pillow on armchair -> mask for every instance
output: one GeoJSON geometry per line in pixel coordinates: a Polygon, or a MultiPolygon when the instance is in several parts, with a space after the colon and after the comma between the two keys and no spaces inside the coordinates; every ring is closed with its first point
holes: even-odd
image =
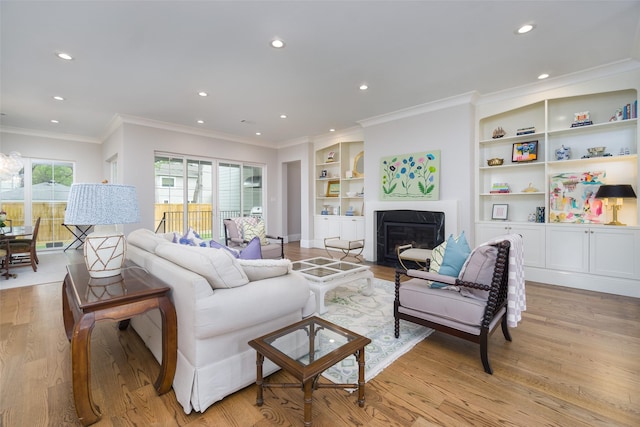
{"type": "Polygon", "coordinates": [[[471,249],[463,233],[462,232],[457,241],[451,234],[447,240],[443,260],[438,273],[444,275],[458,277],[465,262],[471,253],[471,249]]]}
{"type": "Polygon", "coordinates": [[[266,237],[265,226],[264,221],[260,220],[254,224],[248,221],[244,221],[242,227],[242,233],[244,240],[248,241],[254,239],[252,238],[258,237],[262,246],[269,244],[269,243],[266,237]]]}

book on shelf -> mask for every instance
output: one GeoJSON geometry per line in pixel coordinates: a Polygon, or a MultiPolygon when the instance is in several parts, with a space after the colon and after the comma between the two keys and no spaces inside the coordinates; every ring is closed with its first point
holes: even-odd
{"type": "Polygon", "coordinates": [[[517,136],[531,134],[535,133],[535,127],[525,127],[527,128],[523,128],[517,129],[516,134],[517,136]]]}
{"type": "Polygon", "coordinates": [[[490,192],[492,194],[499,194],[510,193],[510,191],[509,187],[507,183],[493,183],[490,192]]]}
{"type": "Polygon", "coordinates": [[[572,128],[585,126],[592,125],[593,123],[593,121],[589,120],[588,121],[576,122],[572,123],[571,126],[572,128]]]}

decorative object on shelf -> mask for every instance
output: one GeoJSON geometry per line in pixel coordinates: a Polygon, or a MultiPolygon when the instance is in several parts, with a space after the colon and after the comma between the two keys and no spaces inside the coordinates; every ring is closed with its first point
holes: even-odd
{"type": "Polygon", "coordinates": [[[338,180],[332,180],[328,181],[327,186],[326,197],[338,197],[340,194],[340,181],[338,180]]]}
{"type": "Polygon", "coordinates": [[[6,155],[4,153],[0,153],[0,180],[7,180],[18,174],[23,167],[23,164],[21,154],[18,152],[13,151],[6,155]]]}
{"type": "Polygon", "coordinates": [[[528,222],[537,222],[537,220],[536,213],[530,213],[528,216],[528,222]]]}
{"type": "Polygon", "coordinates": [[[345,213],[346,216],[354,216],[354,213],[353,206],[349,206],[348,210],[345,213]]]}
{"type": "Polygon", "coordinates": [[[527,193],[532,192],[538,192],[538,190],[537,188],[532,186],[532,183],[529,183],[528,187],[527,187],[521,191],[527,193]]]}
{"type": "Polygon", "coordinates": [[[328,171],[325,169],[324,169],[321,171],[320,178],[327,178],[328,174],[328,171]]]}
{"type": "Polygon", "coordinates": [[[358,192],[352,191],[350,191],[346,193],[347,197],[356,197],[357,193],[358,192]]]}
{"type": "Polygon", "coordinates": [[[602,146],[600,147],[595,147],[587,148],[588,154],[589,152],[589,157],[601,157],[605,155],[605,153],[606,147],[602,146]]]}
{"type": "Polygon", "coordinates": [[[487,162],[488,166],[498,166],[503,164],[504,160],[503,158],[491,158],[493,159],[488,159],[487,162]]]}
{"type": "Polygon", "coordinates": [[[560,161],[563,160],[569,160],[571,156],[571,149],[570,147],[566,147],[563,145],[559,148],[555,150],[556,160],[560,161]]]}
{"type": "Polygon", "coordinates": [[[506,135],[506,134],[505,130],[501,127],[496,127],[498,128],[494,129],[492,136],[493,139],[496,139],[501,138],[506,135]]]}
{"type": "Polygon", "coordinates": [[[538,141],[521,142],[515,143],[514,142],[512,152],[512,162],[516,163],[533,161],[537,160],[538,141]]]}
{"type": "Polygon", "coordinates": [[[536,210],[536,222],[540,223],[544,223],[545,221],[545,207],[537,207],[536,210]]]}
{"type": "Polygon", "coordinates": [[[601,185],[596,193],[595,197],[604,199],[605,208],[611,208],[613,213],[613,220],[605,225],[611,225],[622,226],[627,225],[618,221],[617,215],[619,210],[622,209],[624,198],[637,198],[637,197],[631,185],[625,184],[620,185],[601,185]],[[609,199],[614,199],[612,204],[609,199]]]}
{"type": "Polygon", "coordinates": [[[345,171],[345,178],[347,179],[351,179],[353,177],[353,173],[352,170],[349,170],[345,171]]]}
{"type": "Polygon", "coordinates": [[[493,183],[491,188],[490,193],[495,194],[506,193],[510,193],[510,189],[508,184],[506,183],[493,183]]]}
{"type": "Polygon", "coordinates": [[[440,150],[434,150],[414,153],[384,157],[381,160],[381,171],[382,181],[381,186],[381,200],[439,200],[440,178],[440,150]]]}
{"type": "Polygon", "coordinates": [[[495,204],[493,205],[492,214],[492,220],[507,220],[508,214],[508,204],[495,204]]]}
{"type": "Polygon", "coordinates": [[[619,153],[619,155],[630,155],[630,151],[629,147],[621,147],[619,153]]]}
{"type": "Polygon", "coordinates": [[[528,127],[517,129],[516,135],[519,136],[523,135],[532,134],[536,132],[536,128],[533,126],[529,126],[531,127],[528,127]]]}
{"type": "Polygon", "coordinates": [[[549,202],[550,211],[549,222],[574,223],[600,223],[604,220],[603,213],[603,203],[595,197],[600,186],[604,184],[606,173],[602,171],[588,171],[586,172],[569,172],[552,175],[550,179],[549,202]]]}
{"type": "Polygon", "coordinates": [[[330,151],[327,155],[327,159],[326,162],[329,163],[334,162],[335,160],[335,153],[334,151],[330,151]]]}
{"type": "Polygon", "coordinates": [[[123,185],[105,184],[73,184],[70,190],[65,213],[64,223],[76,225],[95,225],[94,232],[85,237],[84,246],[84,256],[88,271],[90,276],[95,278],[116,276],[120,274],[125,256],[125,239],[124,234],[116,229],[117,224],[140,223],[140,215],[135,187],[123,185]]]}
{"type": "Polygon", "coordinates": [[[585,126],[594,124],[593,123],[591,119],[590,121],[590,112],[588,111],[583,111],[585,112],[580,112],[574,113],[574,121],[571,125],[572,128],[577,127],[585,126]]]}
{"type": "Polygon", "coordinates": [[[322,212],[321,210],[321,215],[329,215],[329,206],[327,205],[326,204],[323,208],[322,212]]]}
{"type": "Polygon", "coordinates": [[[623,120],[623,111],[621,108],[617,108],[613,116],[609,119],[610,122],[615,121],[619,121],[623,120]]]}
{"type": "Polygon", "coordinates": [[[364,151],[361,151],[355,156],[354,161],[353,171],[353,176],[357,178],[361,178],[364,177],[364,151]]]}

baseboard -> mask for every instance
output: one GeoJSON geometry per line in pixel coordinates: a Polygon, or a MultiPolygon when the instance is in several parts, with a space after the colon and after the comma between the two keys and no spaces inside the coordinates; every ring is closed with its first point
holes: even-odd
{"type": "Polygon", "coordinates": [[[593,291],[640,298],[640,280],[635,280],[611,277],[612,276],[600,276],[592,274],[571,272],[532,267],[525,267],[525,276],[526,280],[548,284],[593,291]]]}

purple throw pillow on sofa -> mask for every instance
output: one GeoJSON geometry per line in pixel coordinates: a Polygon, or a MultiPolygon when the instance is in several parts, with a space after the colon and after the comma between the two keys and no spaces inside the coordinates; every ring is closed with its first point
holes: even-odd
{"type": "Polygon", "coordinates": [[[209,241],[209,247],[217,249],[224,249],[231,253],[235,258],[239,258],[239,252],[222,244],[221,244],[214,240],[209,241]]]}
{"type": "Polygon", "coordinates": [[[219,249],[224,249],[232,253],[235,258],[244,259],[262,259],[260,238],[256,236],[247,244],[248,245],[239,252],[233,249],[219,243],[212,239],[209,243],[209,247],[219,249]]]}
{"type": "Polygon", "coordinates": [[[261,248],[261,243],[260,239],[257,235],[248,243],[246,247],[241,250],[239,255],[239,259],[244,259],[246,260],[251,259],[262,259],[261,248]]]}

